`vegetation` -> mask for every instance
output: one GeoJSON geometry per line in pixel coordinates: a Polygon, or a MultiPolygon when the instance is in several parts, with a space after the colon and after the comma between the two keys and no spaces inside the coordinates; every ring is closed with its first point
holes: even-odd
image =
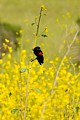
{"type": "Polygon", "coordinates": [[[18,46],[19,48],[19,41],[18,40],[21,36],[21,32],[20,34],[21,27],[20,26],[12,25],[8,23],[0,23],[0,58],[2,58],[2,53],[8,53],[8,52],[7,46],[11,47],[10,46],[15,50],[17,50],[18,46]]]}
{"type": "MultiPolygon", "coordinates": [[[[41,5],[39,17],[35,17],[35,21],[33,22],[32,23],[30,28],[34,29],[35,33],[33,35],[32,40],[26,39],[25,37],[25,33],[28,33],[25,26],[20,32],[22,36],[22,37],[19,42],[20,46],[20,48],[15,52],[17,53],[14,52],[12,47],[7,44],[9,40],[5,38],[5,44],[3,44],[3,47],[8,49],[9,53],[8,54],[2,53],[3,58],[1,59],[0,60],[0,120],[6,120],[4,119],[11,120],[63,120],[79,120],[80,118],[80,69],[80,65],[77,66],[77,62],[73,63],[73,61],[72,57],[70,53],[74,44],[79,42],[79,34],[80,30],[79,26],[75,23],[70,25],[65,23],[67,20],[71,20],[71,15],[69,11],[64,17],[63,15],[64,22],[64,24],[62,20],[60,21],[57,17],[56,22],[56,24],[60,26],[59,32],[61,30],[60,34],[62,35],[63,31],[65,31],[64,39],[62,43],[62,47],[60,52],[61,54],[59,57],[57,53],[54,56],[54,60],[53,57],[49,58],[48,54],[50,51],[53,52],[53,50],[50,46],[50,50],[48,45],[50,41],[48,40],[50,37],[52,38],[51,31],[50,33],[47,26],[40,21],[44,21],[43,17],[44,18],[46,19],[46,7],[43,5],[41,5]],[[39,64],[36,60],[32,62],[31,61],[34,57],[34,56],[31,50],[37,45],[41,46],[45,60],[43,65],[39,65],[39,64]],[[30,45],[26,50],[25,48],[26,44],[30,44],[30,45]],[[62,49],[64,52],[61,53],[62,49]],[[47,49],[45,49],[45,45],[46,47],[47,49]],[[48,43],[47,40],[49,41],[48,43]]],[[[56,37],[60,37],[58,33],[57,32],[56,37]]],[[[14,3],[18,4],[18,3],[13,0],[14,3]]],[[[26,24],[28,24],[28,21],[26,21],[26,24]]],[[[58,47],[57,50],[59,50],[58,47]]]]}

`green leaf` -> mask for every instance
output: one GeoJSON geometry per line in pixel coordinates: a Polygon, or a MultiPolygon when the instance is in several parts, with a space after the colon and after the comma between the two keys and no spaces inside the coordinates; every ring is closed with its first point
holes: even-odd
{"type": "Polygon", "coordinates": [[[35,91],[39,93],[43,93],[42,92],[39,88],[35,88],[35,91]]]}
{"type": "Polygon", "coordinates": [[[77,106],[76,109],[77,114],[80,108],[77,106]]]}
{"type": "Polygon", "coordinates": [[[21,68],[20,73],[26,72],[27,69],[25,68],[21,68]]]}
{"type": "Polygon", "coordinates": [[[20,111],[16,108],[15,108],[11,111],[13,114],[18,112],[20,111]]]}
{"type": "Polygon", "coordinates": [[[43,37],[49,37],[45,34],[40,35],[43,37]]]}
{"type": "Polygon", "coordinates": [[[13,95],[11,94],[13,93],[9,92],[9,96],[13,95]]]}
{"type": "Polygon", "coordinates": [[[30,24],[33,26],[35,23],[30,24]]]}
{"type": "Polygon", "coordinates": [[[44,14],[45,16],[47,15],[45,14],[44,14]]]}

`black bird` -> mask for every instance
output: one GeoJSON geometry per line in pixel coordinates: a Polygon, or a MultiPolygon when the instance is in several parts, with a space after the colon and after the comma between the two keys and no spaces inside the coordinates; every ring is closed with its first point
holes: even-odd
{"type": "MultiPolygon", "coordinates": [[[[33,51],[36,56],[37,56],[34,60],[36,59],[37,59],[40,65],[43,64],[44,60],[43,53],[40,47],[38,46],[34,48],[33,51]]],[[[33,60],[32,60],[32,61],[33,61],[33,60]]]]}

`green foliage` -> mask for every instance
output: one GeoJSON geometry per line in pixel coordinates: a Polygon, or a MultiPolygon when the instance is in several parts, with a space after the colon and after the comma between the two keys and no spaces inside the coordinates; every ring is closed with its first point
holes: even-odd
{"type": "Polygon", "coordinates": [[[35,88],[34,90],[39,93],[43,93],[42,92],[39,88],[35,88]]]}
{"type": "MultiPolygon", "coordinates": [[[[21,29],[21,27],[20,26],[12,25],[8,23],[7,23],[3,22],[5,23],[0,23],[0,29],[2,29],[2,28],[6,30],[7,31],[12,31],[15,35],[17,31],[18,33],[21,29]]],[[[20,34],[19,35],[20,37],[20,34]]]]}
{"type": "Polygon", "coordinates": [[[21,31],[21,27],[20,26],[12,25],[8,23],[3,22],[3,24],[1,21],[0,26],[0,57],[2,57],[1,54],[4,53],[8,53],[8,45],[10,47],[11,46],[15,51],[19,46],[19,45],[18,42],[19,44],[18,40],[21,36],[20,29],[21,31]],[[3,47],[3,44],[7,45],[6,46],[6,48],[3,47]],[[5,41],[8,40],[8,42],[5,41]]]}
{"type": "Polygon", "coordinates": [[[79,26],[80,28],[80,19],[79,17],[76,21],[76,22],[79,26]]]}
{"type": "Polygon", "coordinates": [[[22,72],[20,73],[26,72],[27,69],[25,68],[21,68],[20,72],[22,72]]]}
{"type": "Polygon", "coordinates": [[[20,111],[16,108],[11,111],[14,115],[15,114],[19,112],[20,111]]]}
{"type": "Polygon", "coordinates": [[[40,35],[43,37],[49,37],[45,34],[40,35]]]}

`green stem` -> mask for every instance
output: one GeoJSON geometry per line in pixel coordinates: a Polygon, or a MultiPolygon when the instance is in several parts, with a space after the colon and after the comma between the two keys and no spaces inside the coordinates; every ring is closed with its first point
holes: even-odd
{"type": "Polygon", "coordinates": [[[42,6],[41,8],[39,18],[37,26],[37,29],[36,36],[38,36],[38,34],[40,23],[42,10],[42,6]]]}
{"type": "Polygon", "coordinates": [[[27,114],[28,102],[29,91],[29,87],[30,77],[30,70],[31,66],[28,71],[28,77],[26,85],[26,98],[25,103],[24,116],[24,120],[26,120],[26,118],[28,115],[27,114]]]}

